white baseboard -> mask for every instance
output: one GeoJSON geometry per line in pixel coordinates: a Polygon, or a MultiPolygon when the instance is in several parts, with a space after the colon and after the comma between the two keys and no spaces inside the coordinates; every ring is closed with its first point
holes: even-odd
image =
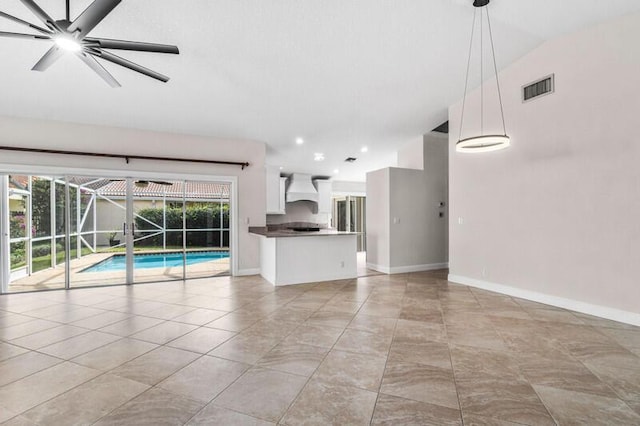
{"type": "Polygon", "coordinates": [[[503,294],[570,310],[611,320],[636,326],[640,326],[640,314],[608,307],[582,302],[575,300],[546,294],[490,282],[467,277],[449,274],[448,279],[449,281],[503,294]]]}
{"type": "Polygon", "coordinates": [[[236,274],[236,276],[242,276],[259,275],[261,271],[260,268],[253,268],[249,269],[239,269],[236,274]]]}
{"type": "Polygon", "coordinates": [[[433,270],[444,269],[448,268],[449,263],[445,262],[445,263],[426,264],[420,265],[414,265],[395,267],[391,267],[367,263],[367,268],[371,269],[387,274],[395,274],[415,272],[429,271],[433,270]]]}

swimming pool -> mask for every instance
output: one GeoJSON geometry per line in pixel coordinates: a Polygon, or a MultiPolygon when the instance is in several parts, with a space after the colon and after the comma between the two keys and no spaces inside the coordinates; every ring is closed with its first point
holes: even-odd
{"type": "MultiPolygon", "coordinates": [[[[140,269],[162,268],[182,266],[183,260],[183,253],[176,253],[134,254],[134,269],[140,269]]],[[[126,256],[123,254],[117,254],[109,258],[83,270],[80,272],[103,272],[122,271],[126,270],[126,256]]],[[[200,251],[198,252],[186,252],[186,265],[192,265],[213,260],[229,258],[229,251],[200,251]]]]}

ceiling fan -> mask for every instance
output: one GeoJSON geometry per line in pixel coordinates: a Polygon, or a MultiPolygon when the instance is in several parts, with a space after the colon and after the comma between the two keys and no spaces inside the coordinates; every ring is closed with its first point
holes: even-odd
{"type": "MultiPolygon", "coordinates": [[[[171,186],[174,184],[171,182],[155,180],[134,180],[134,185],[139,188],[144,188],[148,187],[150,183],[151,183],[163,186],[171,186]]],[[[108,181],[113,182],[120,182],[125,180],[123,179],[111,179],[108,181]]]]}
{"type": "Polygon", "coordinates": [[[94,58],[100,58],[164,82],[169,81],[168,77],[116,55],[106,49],[178,54],[179,50],[176,46],[132,41],[98,38],[87,36],[122,0],[95,0],[74,20],[70,21],[70,0],[66,0],[66,18],[55,21],[41,8],[32,0],[20,0],[32,13],[44,23],[45,28],[0,11],[0,16],[35,30],[40,34],[30,34],[0,31],[0,36],[6,37],[32,39],[53,42],[53,45],[35,65],[32,70],[43,71],[47,69],[67,52],[73,53],[112,87],[121,87],[118,81],[94,58]]]}
{"type": "Polygon", "coordinates": [[[163,186],[172,186],[173,184],[174,183],[163,181],[143,180],[136,180],[134,183],[135,186],[140,188],[144,188],[148,187],[150,183],[151,183],[163,186]]]}

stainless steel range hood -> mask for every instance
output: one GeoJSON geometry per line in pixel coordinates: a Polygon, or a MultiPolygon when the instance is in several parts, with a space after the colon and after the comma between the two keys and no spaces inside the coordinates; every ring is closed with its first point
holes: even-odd
{"type": "Polygon", "coordinates": [[[295,173],[290,176],[290,182],[286,194],[286,202],[305,201],[309,201],[318,202],[318,193],[311,179],[311,175],[295,173]]]}

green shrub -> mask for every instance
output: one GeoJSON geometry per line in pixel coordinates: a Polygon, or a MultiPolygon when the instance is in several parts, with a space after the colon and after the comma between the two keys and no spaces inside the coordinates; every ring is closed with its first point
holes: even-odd
{"type": "MultiPolygon", "coordinates": [[[[229,228],[229,204],[207,203],[197,205],[187,206],[185,214],[185,219],[187,231],[187,246],[202,247],[220,246],[221,231],[194,232],[189,230],[221,228],[221,214],[224,228],[229,228]]],[[[166,209],[166,229],[179,230],[167,232],[166,240],[167,246],[181,246],[183,237],[182,230],[183,226],[182,207],[171,207],[166,209]]],[[[158,228],[147,222],[143,218],[160,226],[163,224],[163,210],[159,208],[148,208],[138,211],[135,221],[137,230],[158,231],[158,228]]],[[[137,246],[162,246],[164,236],[159,235],[136,242],[137,246]]],[[[136,238],[150,234],[147,232],[138,232],[136,238]]]]}
{"type": "Polygon", "coordinates": [[[51,251],[51,247],[50,244],[42,244],[35,246],[34,244],[32,251],[32,255],[35,259],[35,257],[40,257],[50,255],[51,251]]]}

